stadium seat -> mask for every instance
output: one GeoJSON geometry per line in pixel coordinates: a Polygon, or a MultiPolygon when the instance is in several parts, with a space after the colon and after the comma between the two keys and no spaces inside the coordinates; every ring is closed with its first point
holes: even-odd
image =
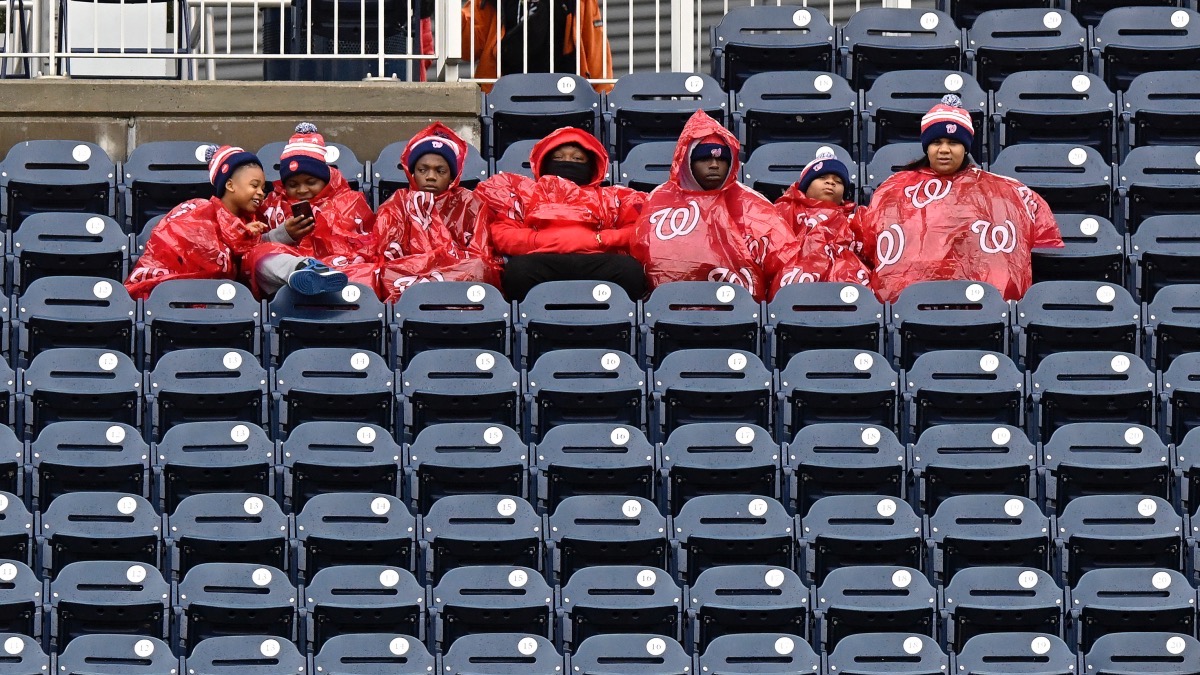
{"type": "Polygon", "coordinates": [[[153,368],[164,354],[175,350],[202,347],[223,347],[242,350],[254,355],[256,361],[262,355],[261,305],[246,287],[234,281],[195,279],[166,281],[155,287],[144,302],[144,349],[148,368],[153,368]]]}
{"type": "Polygon", "coordinates": [[[810,424],[844,422],[878,425],[894,431],[897,427],[899,376],[887,361],[878,354],[850,349],[822,349],[805,351],[794,356],[779,374],[778,401],[779,432],[782,437],[792,436],[801,428],[810,424]]]}
{"type": "Polygon", "coordinates": [[[796,539],[793,519],[777,500],[749,495],[701,495],[689,500],[673,519],[677,577],[690,584],[705,570],[722,565],[761,564],[791,568],[796,554],[796,539]]]}
{"type": "Polygon", "coordinates": [[[58,276],[39,279],[25,289],[18,302],[16,356],[24,364],[48,349],[81,348],[110,350],[136,358],[136,325],[139,319],[137,306],[121,283],[98,277],[58,276]]]}
{"type": "Polygon", "coordinates": [[[539,511],[551,512],[566,498],[578,495],[607,494],[622,495],[655,501],[658,496],[658,453],[641,430],[623,425],[593,424],[580,424],[551,428],[536,446],[533,461],[533,485],[539,511]]]}
{"type": "Polygon", "coordinates": [[[542,283],[534,286],[520,304],[515,323],[517,351],[525,368],[533,366],[541,355],[553,350],[569,348],[590,348],[620,351],[637,357],[636,344],[638,313],[636,303],[611,283],[564,280],[542,283]]]}
{"type": "Polygon", "coordinates": [[[573,649],[590,636],[606,634],[655,634],[678,640],[680,636],[683,591],[663,570],[634,566],[617,565],[581,568],[561,589],[560,620],[560,640],[573,649]]]}
{"type": "Polygon", "coordinates": [[[1177,439],[1176,458],[1179,470],[1182,475],[1181,488],[1181,497],[1188,513],[1196,511],[1200,506],[1200,432],[1194,430],[1181,439],[1177,439]]]}
{"type": "Polygon", "coordinates": [[[323,569],[311,577],[303,587],[304,609],[300,611],[304,617],[307,634],[306,643],[315,651],[321,651],[330,639],[338,636],[369,633],[382,634],[400,633],[418,640],[424,638],[427,606],[426,590],[407,569],[378,565],[339,565],[323,569]]]}
{"type": "Polygon", "coordinates": [[[132,233],[134,247],[131,251],[130,256],[131,267],[139,259],[144,252],[147,244],[152,235],[155,228],[164,218],[164,216],[156,216],[149,221],[138,233],[132,233]]]}
{"type": "MultiPolygon", "coordinates": [[[[343,174],[351,190],[369,191],[369,177],[366,173],[363,162],[359,161],[354,151],[345,145],[327,140],[325,150],[325,162],[330,168],[337,169],[343,174]]],[[[260,148],[256,154],[262,160],[265,177],[268,182],[280,181],[279,165],[281,156],[287,142],[279,141],[268,143],[260,148]]]]}
{"type": "Polygon", "coordinates": [[[442,663],[442,674],[447,675],[473,675],[485,669],[493,675],[561,675],[563,671],[563,657],[549,640],[543,637],[516,633],[471,634],[458,640],[445,653],[442,663]]]}
{"type": "Polygon", "coordinates": [[[534,169],[531,156],[533,148],[540,139],[528,139],[513,142],[503,149],[500,155],[494,158],[494,173],[511,173],[533,178],[534,174],[534,169]]]}
{"type": "Polygon", "coordinates": [[[1113,218],[1113,190],[1112,167],[1095,148],[1070,143],[1027,143],[1009,146],[1000,151],[989,167],[992,172],[1021,182],[1044,199],[1054,212],[1077,213],[1103,218],[1113,218]]]}
{"type": "MultiPolygon", "coordinates": [[[[1045,8],[1049,3],[988,2],[975,4],[1010,7],[1005,9],[991,8],[978,14],[968,28],[968,40],[964,58],[981,85],[992,91],[999,90],[1008,76],[1025,71],[1044,71],[1055,70],[1085,73],[1089,62],[1087,31],[1074,16],[1062,10],[1045,8]]],[[[962,6],[962,2],[946,3],[957,9],[962,6]]],[[[958,25],[966,25],[955,15],[958,25]]]]}
{"type": "Polygon", "coordinates": [[[820,657],[802,636],[792,634],[753,633],[724,635],[713,639],[702,653],[698,655],[698,668],[705,673],[719,673],[727,675],[782,675],[786,673],[821,673],[820,657]]]}
{"type": "MultiPolygon", "coordinates": [[[[372,174],[372,193],[376,210],[396,191],[408,187],[409,181],[402,162],[403,153],[408,144],[408,140],[391,143],[382,149],[377,159],[371,164],[372,174]]],[[[481,181],[489,176],[489,163],[474,145],[467,144],[466,157],[460,170],[460,185],[472,189],[481,181]]]]}
{"type": "MultiPolygon", "coordinates": [[[[763,145],[785,142],[810,142],[822,144],[835,144],[844,148],[856,149],[858,137],[859,95],[841,76],[825,71],[778,72],[781,65],[791,66],[794,62],[779,61],[765,72],[748,77],[734,96],[733,113],[734,129],[744,150],[751,154],[763,145]],[[803,124],[795,123],[801,119],[805,120],[803,124]]],[[[730,12],[745,11],[740,7],[730,12]]]]}
{"type": "Polygon", "coordinates": [[[669,180],[676,142],[661,140],[642,142],[630,148],[626,156],[617,167],[617,184],[648,193],[669,180]]]}
{"type": "Polygon", "coordinates": [[[875,148],[873,154],[865,148],[863,154],[870,155],[870,159],[864,166],[864,173],[860,195],[860,205],[868,205],[875,190],[887,179],[897,172],[904,170],[904,167],[924,156],[924,152],[919,142],[899,142],[875,148]]]}
{"type": "Polygon", "coordinates": [[[831,652],[844,637],[861,633],[908,633],[932,637],[936,628],[936,592],[922,573],[912,568],[896,566],[858,566],[835,569],[817,590],[814,623],[814,642],[818,642],[824,650],[831,652]]]}
{"type": "Polygon", "coordinates": [[[1058,518],[1058,535],[1056,541],[1066,584],[1076,586],[1086,572],[1098,569],[1162,568],[1181,570],[1183,540],[1181,536],[1183,520],[1167,502],[1159,498],[1134,495],[1090,495],[1071,500],[1058,518]]]}
{"type": "Polygon", "coordinates": [[[1012,675],[1074,675],[1077,671],[1077,657],[1060,637],[1050,634],[1015,632],[1011,633],[986,633],[969,640],[956,656],[960,675],[988,675],[997,671],[1012,675]]]}
{"type": "Polygon", "coordinates": [[[182,671],[179,658],[172,652],[167,642],[158,638],[141,635],[124,635],[98,634],[82,636],[61,651],[58,658],[58,674],[63,675],[174,675],[182,671]]]}
{"type": "Polygon", "coordinates": [[[161,538],[162,520],[147,500],[139,496],[108,492],[71,492],[58,497],[43,511],[40,531],[37,536],[42,574],[49,579],[70,563],[93,560],[118,560],[158,567],[162,549],[161,538]]]}
{"type": "Polygon", "coordinates": [[[1020,428],[1004,425],[972,424],[948,424],[928,428],[916,441],[912,448],[911,498],[925,513],[932,514],[948,498],[959,495],[1000,494],[1036,499],[1038,495],[1038,481],[1035,472],[1038,456],[1037,449],[1020,428]]]}
{"type": "Polygon", "coordinates": [[[1016,304],[1014,334],[1015,349],[1026,369],[1034,370],[1050,353],[1073,351],[1106,350],[1139,353],[1141,345],[1140,334],[1140,306],[1121,285],[1084,281],[1052,281],[1034,284],[1016,304]]]}
{"type": "Polygon", "coordinates": [[[814,585],[822,584],[832,570],[847,567],[883,564],[902,564],[915,568],[921,568],[924,555],[923,527],[921,519],[907,502],[874,495],[837,495],[817,500],[803,517],[801,534],[803,538],[806,574],[814,585]]]}
{"type": "Polygon", "coordinates": [[[411,444],[408,451],[409,494],[418,512],[424,514],[437,499],[454,494],[489,494],[527,497],[526,479],[529,449],[515,430],[485,423],[434,424],[422,430],[411,444]]]}
{"type": "Polygon", "coordinates": [[[231,422],[218,422],[182,423],[169,429],[155,446],[154,468],[158,481],[159,506],[167,513],[173,512],[182,500],[194,494],[230,492],[247,492],[273,496],[275,492],[276,448],[262,427],[231,422]]]}
{"type": "Polygon", "coordinates": [[[1159,291],[1172,284],[1200,284],[1200,238],[1196,235],[1193,215],[1166,215],[1147,218],[1131,237],[1130,250],[1130,266],[1134,279],[1135,290],[1142,302],[1152,302],[1159,291]]]}
{"type": "Polygon", "coordinates": [[[1064,624],[1064,591],[1045,570],[1034,568],[1016,568],[1008,566],[972,566],[961,569],[945,584],[941,602],[945,641],[952,650],[960,654],[973,638],[990,634],[1036,632],[1061,638],[1064,624]]]}
{"type": "Polygon", "coordinates": [[[836,30],[822,12],[814,10],[761,5],[756,7],[729,7],[717,24],[711,28],[712,62],[713,76],[726,91],[737,91],[743,88],[747,80],[755,74],[780,70],[779,64],[787,64],[789,72],[803,70],[833,72],[835,63],[833,58],[836,47],[836,30]]]}
{"type": "Polygon", "coordinates": [[[366,493],[333,493],[315,496],[305,503],[303,511],[296,515],[295,559],[298,580],[310,580],[319,572],[331,567],[347,565],[386,565],[414,571],[417,529],[416,521],[401,501],[394,496],[366,493]]]}
{"type": "Polygon", "coordinates": [[[692,497],[709,494],[748,494],[781,499],[780,460],[780,447],[766,430],[760,427],[735,423],[698,423],[682,426],[673,431],[662,446],[661,473],[663,478],[664,498],[672,515],[677,515],[685,502],[692,497]]]}
{"type": "Polygon", "coordinates": [[[922,354],[904,375],[905,380],[902,395],[906,429],[914,440],[931,427],[946,424],[1003,424],[1022,427],[1025,393],[1025,376],[1008,357],[1001,353],[973,350],[941,350],[922,354]]]}
{"type": "Polygon", "coordinates": [[[581,568],[598,565],[637,565],[667,569],[670,553],[668,524],[653,503],[645,499],[614,495],[580,495],[564,499],[548,518],[546,536],[548,561],[547,570],[553,572],[556,581],[562,585],[581,568]]]}
{"type": "Polygon", "coordinates": [[[6,230],[13,231],[19,229],[25,219],[34,213],[55,212],[89,213],[110,216],[115,214],[116,167],[102,148],[94,143],[68,140],[35,140],[16,143],[0,164],[0,187],[3,191],[6,230]]]}
{"type": "Polygon", "coordinates": [[[1200,353],[1192,352],[1181,356],[1173,361],[1169,369],[1161,374],[1161,384],[1162,410],[1160,416],[1163,430],[1169,438],[1181,440],[1193,429],[1200,427],[1200,413],[1196,410],[1200,401],[1200,353]]]}
{"type": "Polygon", "coordinates": [[[648,363],[655,367],[660,366],[665,356],[682,349],[705,348],[738,349],[757,354],[760,347],[761,306],[745,288],[731,284],[691,281],[669,283],[656,288],[643,304],[642,337],[642,350],[648,363]]]}
{"type": "Polygon", "coordinates": [[[185,423],[211,421],[236,421],[264,428],[269,422],[268,391],[269,377],[255,356],[247,352],[220,347],[175,350],[165,355],[147,375],[146,416],[151,438],[158,439],[173,426],[185,423]]]}
{"type": "MultiPolygon", "coordinates": [[[[43,631],[43,614],[46,601],[43,582],[23,561],[10,559],[0,564],[0,615],[0,626],[6,634],[18,634],[37,640],[40,644],[43,631]]],[[[13,551],[15,557],[22,554],[18,551],[13,551]]]]}
{"type": "Polygon", "coordinates": [[[435,670],[435,660],[420,640],[394,633],[357,633],[331,637],[316,654],[313,661],[316,672],[328,675],[427,675],[435,670]]]}
{"type": "Polygon", "coordinates": [[[934,639],[925,635],[909,635],[898,633],[871,633],[847,635],[828,656],[829,672],[850,673],[857,675],[920,675],[949,672],[949,659],[934,639]]]}
{"type": "Polygon", "coordinates": [[[497,80],[490,91],[485,94],[480,122],[482,134],[485,141],[485,156],[498,159],[509,146],[520,140],[540,139],[557,129],[565,127],[576,127],[600,138],[601,130],[602,98],[584,78],[571,74],[530,72],[504,75],[497,80]]]}
{"type": "Polygon", "coordinates": [[[1051,523],[1031,499],[1003,495],[961,495],[947,498],[929,519],[929,533],[932,543],[932,558],[931,573],[943,583],[947,583],[961,570],[973,567],[997,565],[1013,567],[1029,567],[1049,571],[1051,567],[1051,523]]]}
{"type": "Polygon", "coordinates": [[[1200,145],[1200,135],[1197,131],[1197,124],[1200,120],[1200,79],[1200,72],[1194,71],[1167,71],[1143,73],[1134,78],[1121,98],[1122,106],[1119,111],[1122,158],[1132,147],[1166,145],[1200,145]]]}
{"type": "Polygon", "coordinates": [[[405,367],[417,353],[433,349],[463,348],[491,350],[506,355],[510,353],[511,327],[511,306],[495,288],[488,285],[463,281],[416,284],[404,292],[394,305],[394,320],[396,327],[396,343],[394,347],[398,367],[405,367]]]}
{"type": "Polygon", "coordinates": [[[1127,632],[1180,631],[1191,634],[1196,622],[1195,591],[1184,575],[1174,569],[1094,569],[1084,574],[1072,588],[1072,605],[1070,614],[1079,650],[1086,653],[1105,635],[1127,632]]]}
{"type": "Polygon", "coordinates": [[[1123,673],[1136,673],[1148,675],[1180,675],[1200,669],[1200,643],[1191,635],[1168,632],[1153,632],[1149,633],[1128,633],[1114,634],[1101,638],[1081,660],[1088,674],[1103,675],[1119,675],[1123,673]]]}
{"type": "Polygon", "coordinates": [[[268,306],[267,319],[264,323],[267,344],[273,364],[282,364],[293,352],[306,348],[343,348],[365,350],[386,357],[387,327],[385,306],[371,289],[352,283],[339,292],[308,296],[299,295],[287,287],[280,289],[268,306]]]}
{"type": "Polygon", "coordinates": [[[437,500],[423,519],[420,541],[425,560],[424,568],[435,585],[451,568],[474,565],[516,565],[542,570],[543,549],[542,520],[527,501],[517,498],[492,495],[453,495],[437,500]]]}
{"type": "Polygon", "coordinates": [[[681,72],[633,72],[620,77],[606,98],[608,108],[603,112],[610,154],[618,161],[624,161],[631,148],[641,143],[651,141],[676,141],[687,120],[699,108],[724,125],[728,112],[728,97],[717,81],[706,75],[681,72]]]}
{"type": "Polygon", "coordinates": [[[842,62],[842,72],[848,74],[852,85],[857,89],[866,90],[884,74],[905,69],[925,69],[960,70],[962,33],[948,14],[926,10],[865,7],[855,12],[842,29],[840,51],[842,62]]]}
{"type": "Polygon", "coordinates": [[[32,443],[30,449],[32,503],[43,510],[56,498],[69,492],[93,491],[120,492],[149,497],[151,490],[150,472],[151,463],[150,450],[139,431],[127,425],[96,421],[70,421],[48,425],[32,443]]]}
{"type": "MultiPolygon", "coordinates": [[[[988,96],[972,76],[957,69],[957,53],[953,62],[935,70],[893,69],[883,73],[865,89],[863,110],[864,116],[863,159],[871,159],[871,153],[889,144],[918,142],[922,117],[947,94],[955,94],[961,97],[963,107],[970,113],[975,131],[973,142],[968,151],[979,162],[985,158],[988,96]]],[[[857,12],[851,22],[869,12],[904,12],[921,13],[918,9],[904,10],[871,8],[857,12]]],[[[897,52],[903,54],[901,68],[918,68],[918,63],[910,52],[897,52]]],[[[894,25],[886,28],[882,24],[874,30],[885,31],[899,30],[899,26],[894,25]]],[[[907,159],[917,159],[925,153],[918,150],[907,159]]],[[[849,23],[842,33],[845,39],[850,28],[849,23]]],[[[950,21],[943,15],[940,24],[950,21]]],[[[939,50],[931,50],[930,54],[937,54],[939,50]]]]}
{"type": "MultiPolygon", "coordinates": [[[[19,498],[23,498],[26,494],[25,483],[25,467],[27,460],[24,444],[18,438],[9,416],[10,408],[9,401],[5,399],[5,393],[0,391],[0,401],[4,401],[0,411],[0,415],[7,424],[0,428],[0,491],[7,492],[19,498]]],[[[11,385],[7,394],[7,398],[12,399],[11,385]]],[[[8,379],[15,380],[15,376],[9,371],[8,379]]]]}
{"type": "Polygon", "coordinates": [[[503,355],[494,351],[465,349],[439,349],[422,352],[414,357],[403,372],[404,422],[410,435],[414,436],[430,425],[448,423],[489,422],[517,429],[520,422],[521,376],[503,355]]]}
{"type": "Polygon", "coordinates": [[[85,635],[106,635],[120,641],[125,636],[145,636],[168,640],[171,615],[171,587],[156,568],[141,564],[116,561],[81,561],[64,566],[50,585],[51,623],[50,640],[60,651],[72,640],[85,635]]]}
{"type": "Polygon", "coordinates": [[[34,517],[25,507],[24,503],[14,493],[0,492],[0,546],[4,547],[6,559],[20,562],[27,565],[32,564],[35,529],[34,517]]]}
{"type": "Polygon", "coordinates": [[[0,633],[0,640],[5,646],[7,654],[5,659],[0,664],[0,672],[4,675],[40,675],[50,672],[50,658],[42,649],[40,642],[28,636],[11,633],[0,633]]]}
{"type": "Polygon", "coordinates": [[[306,348],[293,353],[273,374],[275,379],[272,387],[278,436],[283,437],[305,422],[318,421],[347,421],[361,425],[372,424],[389,431],[395,422],[395,372],[388,368],[382,357],[373,352],[344,348],[306,348]]]}
{"type": "Polygon", "coordinates": [[[789,483],[787,490],[789,509],[802,518],[814,503],[823,497],[852,494],[865,494],[903,498],[906,470],[906,450],[891,430],[880,426],[849,423],[815,424],[801,428],[786,446],[785,480],[789,483]]]}
{"type": "Polygon", "coordinates": [[[858,156],[856,145],[846,146],[855,150],[854,155],[841,146],[811,141],[774,141],[755,146],[743,168],[745,176],[744,183],[773,201],[777,201],[799,178],[806,165],[818,155],[832,152],[837,159],[845,164],[849,173],[849,183],[844,186],[845,201],[855,201],[859,182],[858,156]]]}
{"type": "MultiPolygon", "coordinates": [[[[1114,161],[1116,97],[1098,76],[1063,70],[1030,70],[1015,73],[1006,78],[994,95],[995,113],[991,124],[995,134],[991,147],[993,160],[997,157],[1001,149],[1020,144],[1069,144],[1094,148],[1106,162],[1114,161]]],[[[1081,43],[1073,41],[1078,48],[1081,43]]]]}
{"type": "Polygon", "coordinates": [[[640,368],[635,358],[623,352],[600,349],[561,349],[544,353],[528,371],[524,396],[526,424],[529,438],[538,441],[550,428],[567,424],[588,423],[623,424],[639,428],[646,427],[646,371],[640,368]]]}
{"type": "Polygon", "coordinates": [[[303,423],[294,429],[282,446],[283,482],[283,499],[295,513],[301,512],[308,500],[319,494],[345,492],[359,492],[400,495],[404,461],[404,451],[388,431],[376,425],[334,421],[303,423]]]}
{"type": "Polygon", "coordinates": [[[181,578],[197,565],[215,562],[252,564],[286,570],[290,569],[289,543],[291,535],[291,518],[283,513],[276,502],[266,497],[247,493],[216,493],[194,495],[183,500],[167,518],[168,531],[164,538],[172,572],[181,578]]]}
{"type": "MultiPolygon", "coordinates": [[[[246,563],[205,563],[195,567],[177,583],[173,607],[176,614],[177,636],[181,650],[191,651],[194,658],[198,652],[194,651],[202,640],[232,636],[274,636],[290,642],[296,639],[298,594],[285,573],[277,569],[246,563]]],[[[237,652],[234,648],[224,652],[223,658],[232,658],[237,652]]]]}
{"type": "Polygon", "coordinates": [[[664,438],[682,425],[700,422],[741,422],[771,429],[771,374],[753,353],[722,349],[684,349],[667,355],[659,368],[651,371],[651,431],[664,438]]]}
{"type": "Polygon", "coordinates": [[[1200,211],[1200,146],[1144,146],[1132,149],[1118,169],[1117,199],[1123,203],[1122,214],[1126,231],[1136,235],[1142,222],[1153,216],[1166,215],[1188,215],[1200,211]]]}
{"type": "Polygon", "coordinates": [[[1088,495],[1103,495],[1136,494],[1156,496],[1168,501],[1175,499],[1170,450],[1153,430],[1144,426],[1116,423],[1067,424],[1059,429],[1043,444],[1043,454],[1045,501],[1048,512],[1060,514],[1071,500],[1088,495]]]}
{"type": "Polygon", "coordinates": [[[167,214],[178,205],[194,198],[206,199],[212,196],[213,190],[205,156],[209,144],[192,141],[155,141],[140,144],[132,150],[128,159],[122,166],[123,206],[131,232],[137,232],[153,217],[167,214]]]}
{"type": "Polygon", "coordinates": [[[904,289],[891,307],[890,338],[894,361],[902,370],[911,368],[919,356],[929,351],[951,349],[971,349],[1008,353],[1010,307],[999,291],[988,284],[966,281],[932,281],[914,284],[904,289]]]}
{"type": "Polygon", "coordinates": [[[495,565],[457,567],[448,571],[438,584],[432,588],[431,621],[434,633],[431,639],[445,651],[460,637],[473,634],[519,632],[553,639],[554,591],[538,572],[530,568],[495,565]]]}
{"type": "Polygon", "coordinates": [[[570,657],[571,671],[580,675],[687,675],[692,665],[692,658],[677,641],[648,633],[623,635],[619,634],[592,636],[577,646],[570,657]]]}
{"type": "Polygon", "coordinates": [[[1034,282],[1069,280],[1086,280],[1120,284],[1125,282],[1126,267],[1125,260],[1127,245],[1125,239],[1108,219],[1082,214],[1054,214],[1064,243],[1061,249],[1038,248],[1031,251],[1034,282]]]}
{"type": "Polygon", "coordinates": [[[809,589],[793,570],[762,565],[732,565],[711,568],[700,574],[689,588],[686,613],[692,632],[690,639],[696,652],[706,652],[720,636],[772,633],[806,636],[808,632],[809,606],[809,589]]]}
{"type": "Polygon", "coordinates": [[[51,276],[80,276],[105,278],[116,283],[122,282],[128,274],[130,241],[128,236],[110,217],[91,214],[61,213],[38,213],[30,216],[19,231],[12,233],[12,272],[11,287],[16,294],[40,278],[51,276]]]}
{"type": "MultiPolygon", "coordinates": [[[[5,360],[0,360],[0,419],[13,433],[10,443],[19,444],[15,436],[23,431],[23,421],[17,417],[18,401],[17,394],[19,383],[17,375],[5,360]]],[[[21,467],[15,466],[13,461],[0,461],[0,475],[13,490],[17,494],[24,494],[24,486],[16,487],[10,484],[20,476],[21,467]]],[[[9,437],[0,436],[5,443],[9,442],[9,437]]],[[[7,326],[0,325],[0,331],[7,326]]],[[[23,460],[23,450],[19,454],[23,460]]],[[[6,455],[10,458],[16,453],[6,455]]]]}
{"type": "Polygon", "coordinates": [[[251,635],[231,635],[211,638],[196,646],[187,658],[188,675],[292,675],[305,672],[307,660],[290,641],[251,635]]]}
{"type": "Polygon", "coordinates": [[[1155,376],[1141,360],[1131,354],[1107,351],[1059,352],[1048,355],[1031,376],[1030,429],[1037,431],[1042,441],[1048,440],[1054,431],[1066,424],[1077,422],[1121,422],[1154,427],[1157,404],[1155,394],[1155,376]]]}
{"type": "Polygon", "coordinates": [[[1163,288],[1146,307],[1144,319],[1144,330],[1146,334],[1145,354],[1150,356],[1151,365],[1162,371],[1167,370],[1174,359],[1183,354],[1200,350],[1200,284],[1170,286],[1163,288]]]}
{"type": "Polygon", "coordinates": [[[885,354],[884,328],[886,317],[883,306],[870,291],[853,284],[818,282],[786,285],[780,289],[768,304],[764,322],[766,354],[774,368],[784,368],[795,354],[811,349],[848,348],[885,354]]]}
{"type": "MultiPolygon", "coordinates": [[[[1093,61],[1099,73],[1113,90],[1125,90],[1136,76],[1152,71],[1186,70],[1194,68],[1200,55],[1200,15],[1192,9],[1181,9],[1173,2],[1158,0],[1151,4],[1170,6],[1132,6],[1103,1],[1090,0],[1081,5],[1101,4],[1107,10],[1096,24],[1096,14],[1082,17],[1085,24],[1093,24],[1093,61]]],[[[1072,3],[1076,9],[1082,4],[1077,1],[1072,3]]]]}

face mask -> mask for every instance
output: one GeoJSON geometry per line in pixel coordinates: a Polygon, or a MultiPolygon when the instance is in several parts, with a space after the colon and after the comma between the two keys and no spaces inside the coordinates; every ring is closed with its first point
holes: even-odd
{"type": "Polygon", "coordinates": [[[546,160],[542,166],[542,175],[552,175],[561,177],[578,185],[586,185],[592,181],[594,172],[590,162],[586,163],[555,160],[546,160]]]}

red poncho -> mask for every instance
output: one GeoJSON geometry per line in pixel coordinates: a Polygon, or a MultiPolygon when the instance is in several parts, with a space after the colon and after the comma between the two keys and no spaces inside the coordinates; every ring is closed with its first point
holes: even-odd
{"type": "Polygon", "coordinates": [[[857,207],[852,201],[839,205],[809,198],[794,183],[775,203],[776,211],[792,229],[801,244],[800,263],[804,270],[799,281],[810,282],[843,282],[870,285],[870,271],[858,256],[862,249],[862,243],[854,225],[854,220],[857,207]]]}
{"type": "Polygon", "coordinates": [[[1031,249],[1063,247],[1062,239],[1050,208],[1042,198],[1018,181],[971,167],[949,176],[941,176],[929,169],[902,171],[887,179],[874,194],[870,207],[858,216],[864,244],[864,256],[874,267],[874,289],[882,301],[894,301],[908,285],[927,280],[971,280],[985,282],[999,289],[1007,300],[1020,299],[1032,283],[1031,249]]]}

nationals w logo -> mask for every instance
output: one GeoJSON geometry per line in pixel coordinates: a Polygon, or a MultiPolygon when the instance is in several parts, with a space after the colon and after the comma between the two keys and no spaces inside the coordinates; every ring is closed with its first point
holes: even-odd
{"type": "Polygon", "coordinates": [[[668,241],[672,239],[690,234],[698,225],[700,218],[700,210],[698,204],[693,200],[689,200],[686,207],[668,207],[655,212],[649,217],[650,224],[654,227],[657,238],[662,241],[668,241]]]}
{"type": "Polygon", "coordinates": [[[414,222],[420,226],[422,230],[428,230],[432,223],[432,214],[435,201],[435,197],[432,193],[421,191],[411,193],[410,200],[414,222]]]}
{"type": "Polygon", "coordinates": [[[902,257],[905,246],[905,239],[903,230],[899,224],[893,224],[877,235],[876,244],[877,271],[894,264],[902,257]]]}
{"type": "Polygon", "coordinates": [[[936,178],[932,178],[903,189],[905,195],[910,198],[912,205],[918,209],[922,209],[933,202],[945,198],[949,193],[952,187],[952,182],[936,178]]]}
{"type": "Polygon", "coordinates": [[[977,220],[970,227],[971,231],[980,235],[979,241],[980,247],[985,253],[1010,253],[1014,251],[1017,237],[1015,225],[1009,220],[1005,220],[1003,224],[995,224],[982,220],[977,220]]]}

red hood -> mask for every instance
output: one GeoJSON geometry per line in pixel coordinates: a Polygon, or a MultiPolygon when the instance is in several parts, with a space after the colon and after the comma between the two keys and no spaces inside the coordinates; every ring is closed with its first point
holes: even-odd
{"type": "Polygon", "coordinates": [[[555,130],[537,143],[531,151],[531,166],[535,179],[541,178],[541,165],[545,157],[558,147],[567,144],[573,143],[579,145],[594,156],[595,172],[588,186],[597,186],[606,179],[608,175],[609,162],[607,152],[602,144],[590,133],[574,127],[566,127],[555,130]]]}
{"type": "Polygon", "coordinates": [[[701,110],[697,110],[688,121],[680,135],[674,154],[670,175],[672,180],[684,190],[691,192],[703,192],[692,174],[690,156],[693,149],[703,138],[715,134],[721,137],[731,150],[732,156],[729,174],[721,190],[736,182],[740,167],[740,145],[736,137],[719,123],[701,110]]]}
{"type": "Polygon", "coordinates": [[[407,143],[401,157],[401,163],[410,185],[414,184],[414,178],[409,169],[409,156],[411,148],[415,145],[431,137],[438,137],[449,142],[457,158],[459,169],[447,189],[451,190],[459,185],[463,168],[467,154],[467,145],[465,141],[446,126],[440,122],[434,122],[418,133],[407,143]]]}

